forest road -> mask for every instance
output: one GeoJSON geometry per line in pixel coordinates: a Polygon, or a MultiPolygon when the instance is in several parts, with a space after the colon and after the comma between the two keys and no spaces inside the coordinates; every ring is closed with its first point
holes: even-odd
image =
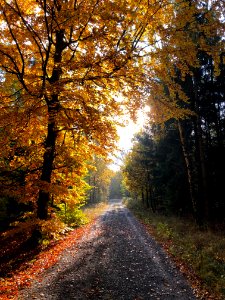
{"type": "Polygon", "coordinates": [[[120,201],[113,200],[110,207],[98,220],[93,226],[92,230],[75,245],[64,252],[59,262],[45,273],[41,282],[34,282],[31,287],[25,290],[20,294],[19,299],[48,299],[63,300],[78,299],[82,300],[91,299],[119,300],[123,299],[128,300],[148,300],[152,299],[159,300],[177,300],[196,299],[190,287],[182,275],[173,264],[162,249],[146,231],[145,229],[131,213],[128,209],[123,206],[120,201]]]}

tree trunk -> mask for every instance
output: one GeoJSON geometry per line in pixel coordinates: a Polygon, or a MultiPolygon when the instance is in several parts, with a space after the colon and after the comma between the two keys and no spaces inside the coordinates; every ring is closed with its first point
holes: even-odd
{"type": "Polygon", "coordinates": [[[155,213],[156,211],[156,205],[155,198],[153,190],[153,187],[150,183],[149,188],[150,194],[151,206],[152,212],[155,213]]]}
{"type": "Polygon", "coordinates": [[[187,149],[184,132],[180,119],[177,123],[178,124],[178,128],[181,145],[185,162],[189,187],[190,197],[191,199],[193,212],[195,217],[196,217],[196,201],[194,187],[194,181],[193,174],[191,166],[191,162],[189,154],[187,149]]]}
{"type": "Polygon", "coordinates": [[[42,168],[41,181],[43,181],[43,188],[40,189],[39,194],[38,200],[37,217],[40,219],[44,219],[44,220],[48,218],[48,206],[50,199],[49,184],[50,186],[51,180],[51,176],[53,169],[53,165],[55,154],[55,150],[57,135],[57,128],[55,120],[55,110],[56,110],[55,106],[49,106],[49,116],[48,131],[46,140],[45,145],[44,159],[42,168]]]}
{"type": "Polygon", "coordinates": [[[196,78],[194,77],[193,77],[194,99],[195,111],[197,115],[194,121],[195,141],[196,162],[198,171],[198,187],[199,189],[197,205],[198,222],[200,226],[205,226],[205,224],[208,220],[209,216],[209,210],[208,205],[209,201],[208,198],[207,175],[206,164],[205,160],[204,147],[202,132],[201,123],[201,118],[199,109],[198,86],[198,74],[195,74],[196,78]]]}
{"type": "Polygon", "coordinates": [[[202,136],[201,121],[199,116],[197,116],[196,125],[196,134],[195,132],[196,137],[196,141],[197,147],[196,145],[197,156],[199,159],[199,180],[200,196],[199,194],[200,202],[200,210],[199,212],[201,217],[200,224],[201,225],[203,225],[208,221],[209,217],[209,213],[208,202],[209,204],[208,196],[207,175],[206,165],[205,158],[203,141],[202,136]]]}
{"type": "Polygon", "coordinates": [[[146,207],[149,208],[150,208],[149,194],[148,187],[148,186],[145,187],[146,199],[146,207]]]}
{"type": "Polygon", "coordinates": [[[66,46],[64,39],[64,30],[57,30],[56,33],[55,54],[54,57],[54,65],[51,77],[48,82],[52,85],[52,93],[50,99],[45,99],[48,107],[48,124],[47,135],[45,143],[45,150],[43,160],[42,173],[40,178],[43,183],[43,188],[40,188],[39,193],[37,204],[38,204],[37,211],[37,218],[45,220],[48,218],[48,207],[50,199],[50,193],[49,189],[51,182],[51,177],[53,169],[54,163],[56,142],[57,138],[57,124],[56,120],[60,107],[59,98],[60,90],[59,92],[60,83],[60,79],[62,72],[61,64],[62,60],[62,53],[66,46]]]}
{"type": "Polygon", "coordinates": [[[145,201],[144,193],[144,189],[142,188],[141,196],[143,205],[144,205],[145,201]]]}

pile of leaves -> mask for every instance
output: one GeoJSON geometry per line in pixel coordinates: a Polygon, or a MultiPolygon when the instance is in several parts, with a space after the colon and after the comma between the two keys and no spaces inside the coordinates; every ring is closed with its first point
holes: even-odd
{"type": "Polygon", "coordinates": [[[1,265],[0,272],[0,299],[4,300],[9,299],[17,299],[18,294],[21,289],[29,286],[34,279],[38,279],[43,271],[54,265],[58,260],[62,252],[66,249],[77,243],[77,242],[83,235],[89,231],[94,220],[88,224],[71,231],[58,241],[52,241],[44,250],[42,245],[34,249],[30,248],[27,243],[29,236],[21,233],[14,236],[10,239],[4,240],[1,253],[0,261],[1,265]]]}

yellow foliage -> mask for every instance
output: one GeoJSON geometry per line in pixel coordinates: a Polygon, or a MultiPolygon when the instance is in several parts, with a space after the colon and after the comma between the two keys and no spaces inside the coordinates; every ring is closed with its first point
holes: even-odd
{"type": "Polygon", "coordinates": [[[44,239],[55,239],[59,238],[60,234],[62,233],[65,228],[65,224],[53,215],[51,218],[51,219],[44,221],[40,221],[39,224],[40,229],[44,239]]]}
{"type": "MultiPolygon", "coordinates": [[[[0,147],[0,171],[8,175],[0,178],[0,183],[5,193],[16,193],[25,202],[32,202],[36,208],[45,194],[49,202],[52,195],[57,204],[65,200],[73,204],[83,200],[87,186],[83,179],[87,171],[88,165],[95,155],[105,157],[114,149],[117,136],[115,124],[126,109],[134,120],[138,109],[148,100],[152,108],[151,112],[155,120],[164,121],[171,117],[182,118],[190,113],[186,106],[189,100],[176,81],[176,69],[180,70],[182,81],[198,63],[197,53],[200,48],[209,53],[220,53],[222,45],[218,44],[215,49],[207,44],[206,39],[199,38],[199,31],[212,38],[216,32],[224,33],[220,20],[222,5],[219,1],[212,1],[212,9],[207,11],[193,2],[188,1],[148,0],[137,2],[132,0],[112,1],[69,1],[0,0],[0,147]],[[207,21],[204,25],[195,21],[196,13],[205,13],[207,21]],[[24,176],[23,180],[15,179],[22,172],[24,176]],[[116,100],[116,95],[121,95],[122,101],[116,100]],[[9,189],[8,185],[13,185],[13,190],[9,189]],[[168,89],[165,94],[165,85],[168,89]]],[[[219,62],[215,55],[215,69],[217,72],[219,62]]]]}

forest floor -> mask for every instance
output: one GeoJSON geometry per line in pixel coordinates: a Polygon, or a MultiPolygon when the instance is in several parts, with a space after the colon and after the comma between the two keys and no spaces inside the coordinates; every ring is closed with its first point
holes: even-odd
{"type": "Polygon", "coordinates": [[[50,268],[44,270],[39,279],[33,279],[31,286],[21,290],[16,298],[21,300],[29,299],[79,299],[84,300],[88,299],[129,300],[148,300],[152,299],[159,300],[175,300],[196,299],[193,291],[182,274],[172,262],[166,253],[161,247],[150,235],[142,224],[132,215],[130,211],[119,202],[116,202],[111,204],[107,211],[100,216],[91,226],[90,230],[86,230],[77,243],[73,244],[62,252],[59,260],[50,268]]]}
{"type": "Polygon", "coordinates": [[[39,279],[42,275],[43,271],[48,269],[56,263],[64,250],[76,244],[82,236],[86,234],[90,230],[92,225],[95,221],[109,206],[107,203],[100,203],[87,206],[84,208],[85,218],[87,223],[74,229],[69,227],[65,232],[58,235],[56,239],[46,240],[47,242],[35,246],[30,241],[32,230],[32,226],[28,226],[6,231],[0,233],[0,243],[1,247],[0,256],[0,300],[18,299],[19,290],[23,289],[25,287],[29,286],[34,278],[39,279]]]}

